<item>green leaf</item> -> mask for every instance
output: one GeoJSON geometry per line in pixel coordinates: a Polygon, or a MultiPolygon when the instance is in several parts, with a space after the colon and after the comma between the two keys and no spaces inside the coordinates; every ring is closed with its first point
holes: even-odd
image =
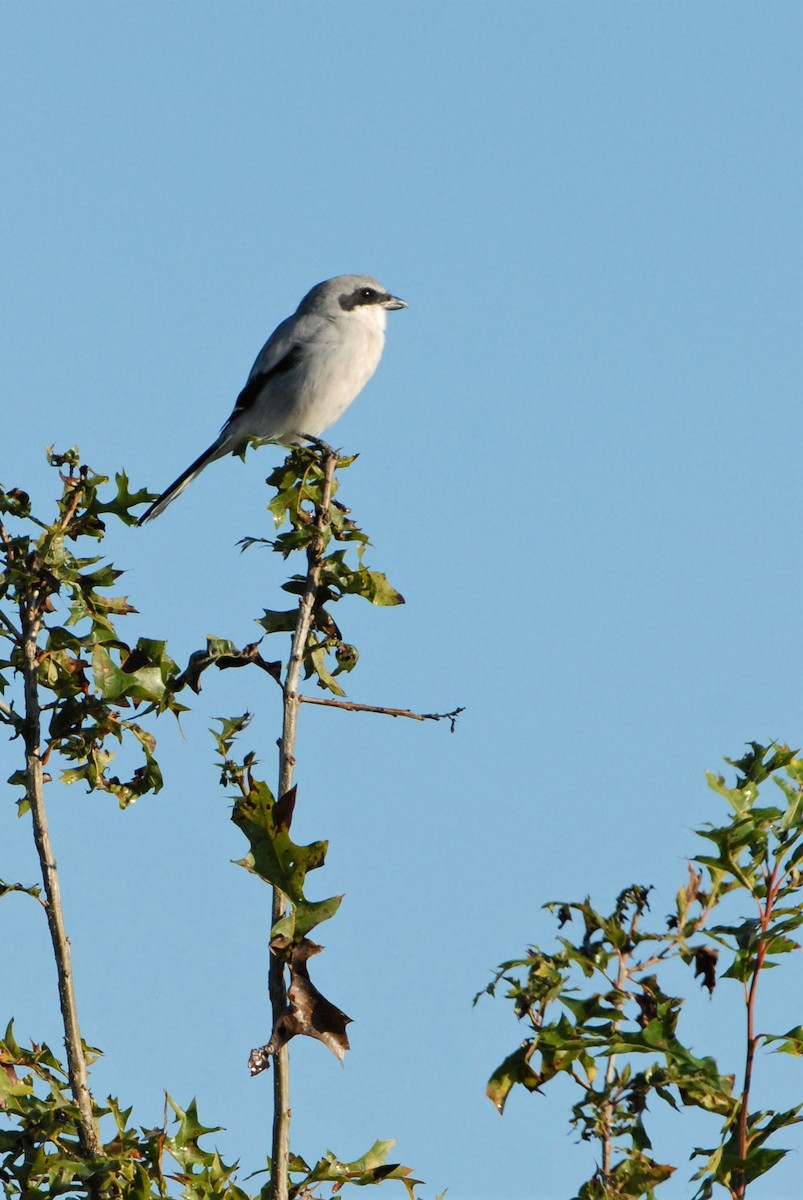
{"type": "Polygon", "coordinates": [[[223,717],[215,718],[221,726],[220,731],[210,730],[215,740],[219,754],[225,759],[229,757],[234,741],[248,726],[252,719],[251,714],[247,712],[238,717],[227,718],[223,717]]]}
{"type": "Polygon", "coordinates": [[[275,802],[269,788],[263,783],[255,781],[248,795],[236,798],[231,818],[249,842],[250,852],[238,863],[273,886],[278,887],[292,903],[299,905],[305,901],[303,888],[307,873],[323,865],[328,847],[328,842],[320,841],[302,847],[293,842],[286,829],[274,819],[275,802]]]}
{"type": "Polygon", "coordinates": [[[305,937],[318,925],[334,916],[341,904],[343,896],[339,895],[323,901],[313,902],[302,900],[291,906],[286,915],[273,926],[271,933],[272,937],[284,936],[293,942],[305,937]]]}
{"type": "Polygon", "coordinates": [[[109,651],[103,645],[96,645],[93,650],[92,661],[93,680],[99,695],[105,700],[115,704],[126,703],[129,698],[158,701],[164,690],[159,671],[153,668],[128,673],[114,662],[109,651]]]}
{"type": "Polygon", "coordinates": [[[363,578],[363,587],[359,593],[369,599],[374,605],[383,606],[397,606],[405,603],[404,597],[390,585],[385,574],[377,571],[364,571],[360,573],[363,578]]]}
{"type": "Polygon", "coordinates": [[[172,1136],[173,1143],[178,1146],[196,1146],[200,1138],[207,1134],[222,1131],[223,1127],[219,1126],[206,1127],[200,1121],[197,1111],[197,1103],[195,1099],[190,1102],[186,1110],[182,1109],[171,1096],[167,1095],[166,1099],[176,1116],[179,1126],[172,1136]]]}
{"type": "Polygon", "coordinates": [[[327,644],[313,643],[312,648],[308,648],[305,658],[308,666],[318,679],[319,686],[328,690],[338,697],[342,697],[346,694],[329,671],[326,665],[327,644]]]}
{"type": "Polygon", "coordinates": [[[137,525],[138,517],[131,513],[131,509],[140,505],[149,503],[158,498],[157,494],[152,494],[142,487],[133,493],[130,491],[128,478],[125,472],[121,471],[114,476],[117,487],[117,494],[112,500],[101,503],[96,502],[93,506],[93,511],[97,513],[109,513],[119,518],[127,526],[137,525]]]}
{"type": "Polygon", "coordinates": [[[293,632],[297,625],[299,614],[298,607],[289,610],[277,611],[264,609],[264,616],[256,622],[269,634],[279,632],[293,632]]]}
{"type": "Polygon", "coordinates": [[[768,1043],[781,1043],[775,1047],[775,1053],[784,1053],[796,1056],[803,1056],[803,1025],[797,1025],[782,1035],[764,1035],[764,1040],[768,1043]]]}
{"type": "Polygon", "coordinates": [[[517,1083],[529,1091],[540,1091],[542,1080],[529,1064],[529,1056],[532,1052],[532,1042],[527,1041],[504,1060],[493,1073],[486,1088],[486,1095],[501,1114],[504,1110],[509,1093],[517,1083]]]}
{"type": "Polygon", "coordinates": [[[658,1163],[638,1151],[629,1151],[624,1158],[615,1164],[606,1179],[602,1180],[597,1175],[590,1181],[582,1186],[576,1200],[636,1200],[641,1197],[653,1198],[655,1187],[664,1182],[674,1173],[675,1168],[670,1165],[658,1163]]]}
{"type": "Polygon", "coordinates": [[[37,885],[26,886],[20,883],[8,883],[0,879],[0,898],[12,892],[18,892],[26,894],[36,899],[40,898],[42,889],[37,885]]]}
{"type": "Polygon", "coordinates": [[[269,674],[278,682],[281,674],[281,663],[265,661],[259,652],[258,643],[252,643],[240,650],[228,639],[208,637],[205,650],[195,652],[191,655],[186,669],[176,680],[173,689],[178,690],[188,685],[197,695],[201,689],[201,677],[204,671],[213,666],[220,670],[256,665],[269,674]]]}
{"type": "Polygon", "coordinates": [[[343,1184],[349,1183],[359,1186],[375,1185],[390,1179],[400,1180],[404,1185],[409,1196],[413,1196],[415,1187],[421,1184],[420,1180],[412,1178],[411,1169],[398,1164],[388,1164],[386,1160],[390,1151],[396,1143],[392,1140],[375,1142],[369,1151],[359,1159],[349,1163],[339,1162],[331,1152],[326,1153],[304,1179],[296,1185],[295,1194],[307,1195],[311,1185],[322,1182],[334,1184],[333,1192],[338,1191],[343,1184]]]}

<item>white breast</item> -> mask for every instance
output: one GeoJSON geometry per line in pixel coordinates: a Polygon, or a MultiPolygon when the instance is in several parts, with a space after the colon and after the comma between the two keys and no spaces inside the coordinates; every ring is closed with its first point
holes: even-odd
{"type": "Polygon", "coordinates": [[[302,344],[304,352],[298,367],[290,372],[273,376],[256,403],[233,422],[230,431],[233,438],[255,437],[286,441],[299,434],[319,436],[337,420],[360,392],[376,370],[384,348],[386,313],[380,306],[360,306],[334,319],[322,317],[304,324],[302,344]]]}

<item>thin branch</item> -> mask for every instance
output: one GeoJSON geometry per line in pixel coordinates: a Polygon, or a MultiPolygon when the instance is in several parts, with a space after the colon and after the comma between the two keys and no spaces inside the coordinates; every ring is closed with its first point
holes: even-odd
{"type": "Polygon", "coordinates": [[[78,1123],[81,1148],[85,1155],[93,1156],[101,1153],[101,1143],[94,1119],[92,1097],[89,1089],[87,1062],[79,1025],[73,979],[70,945],[65,930],[58,872],[49,833],[44,797],[44,778],[40,742],[41,733],[39,711],[37,641],[40,628],[40,617],[34,599],[19,606],[23,636],[22,640],[25,705],[24,735],[26,754],[27,797],[32,812],[34,837],[41,866],[46,902],[46,913],[56,962],[61,1012],[63,1019],[70,1088],[79,1112],[78,1123]]]}
{"type": "Polygon", "coordinates": [[[322,566],[323,533],[330,520],[330,507],[333,479],[338,460],[335,452],[326,447],[324,462],[324,488],[321,503],[315,518],[316,536],[311,539],[308,548],[308,567],[304,591],[299,601],[299,609],[283,688],[285,700],[282,738],[280,745],[279,784],[279,796],[285,795],[292,785],[295,762],[294,756],[298,711],[301,701],[298,689],[302,668],[304,653],[313,617],[313,610],[322,566]]]}
{"type": "Polygon", "coordinates": [[[16,642],[21,643],[22,639],[21,631],[16,628],[13,623],[4,612],[0,611],[0,623],[3,624],[13,637],[16,642]]]}
{"type": "MultiPolygon", "coordinates": [[[[603,1106],[602,1154],[603,1152],[602,1171],[606,1186],[611,1176],[613,1143],[612,1138],[612,1128],[614,1105],[608,1098],[603,1106]]],[[[619,995],[613,1002],[613,1007],[619,1012],[613,1023],[614,1028],[617,1032],[621,1021],[624,1002],[624,991],[628,976],[625,957],[621,951],[617,950],[618,968],[617,978],[614,987],[619,995]]],[[[610,1092],[616,1071],[616,1055],[609,1055],[605,1076],[605,1091],[610,1092]]]]}
{"type": "Polygon", "coordinates": [[[672,943],[659,952],[639,962],[633,966],[631,973],[633,976],[640,975],[663,961],[672,953],[677,953],[676,945],[672,943]]]}
{"type": "Polygon", "coordinates": [[[68,527],[80,504],[86,486],[86,468],[79,468],[80,476],[61,476],[63,483],[72,485],[73,491],[69,504],[59,523],[60,530],[65,531],[68,527]]]}
{"type": "MultiPolygon", "coordinates": [[[[778,868],[777,864],[767,882],[767,896],[764,905],[759,904],[761,932],[759,939],[755,962],[749,984],[745,984],[746,1010],[746,1044],[745,1067],[737,1134],[738,1156],[743,1163],[747,1157],[749,1107],[755,1052],[760,1039],[755,1034],[755,1006],[759,978],[765,962],[767,950],[767,935],[772,916],[773,905],[776,893],[775,885],[778,868]]],[[[740,1168],[734,1173],[735,1179],[734,1195],[740,1198],[744,1196],[747,1182],[744,1170],[740,1168]]]]}
{"type": "Polygon", "coordinates": [[[395,717],[402,717],[420,721],[435,721],[448,720],[451,725],[451,731],[454,732],[456,719],[466,709],[462,706],[446,713],[418,713],[408,709],[401,709],[363,704],[349,701],[303,695],[299,695],[297,700],[301,703],[332,707],[349,711],[373,713],[395,717]]]}
{"type": "Polygon", "coordinates": [[[581,1077],[573,1067],[569,1072],[570,1075],[582,1090],[586,1092],[586,1094],[591,1094],[593,1090],[592,1085],[581,1077]]]}

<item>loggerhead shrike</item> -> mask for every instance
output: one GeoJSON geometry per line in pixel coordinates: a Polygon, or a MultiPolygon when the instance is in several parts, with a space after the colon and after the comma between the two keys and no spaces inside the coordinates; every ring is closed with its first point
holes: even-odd
{"type": "Polygon", "coordinates": [[[375,372],[384,348],[386,312],[408,307],[404,301],[388,293],[374,278],[361,275],[342,275],[313,286],[292,316],[281,323],[262,348],[231,414],[214,443],[177,478],[139,520],[139,525],[157,516],[214,460],[240,451],[251,437],[292,445],[317,437],[339,418],[375,372]]]}

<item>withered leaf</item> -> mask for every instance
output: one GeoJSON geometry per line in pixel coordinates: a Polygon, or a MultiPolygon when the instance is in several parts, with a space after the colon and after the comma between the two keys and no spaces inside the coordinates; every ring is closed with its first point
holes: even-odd
{"type": "Polygon", "coordinates": [[[296,800],[297,790],[297,785],[293,785],[287,792],[283,794],[275,804],[273,810],[273,816],[276,827],[286,832],[289,831],[296,800]]]}
{"type": "Polygon", "coordinates": [[[650,1022],[657,1017],[658,1013],[657,1003],[654,994],[650,991],[645,989],[642,994],[636,994],[634,998],[639,1009],[638,1023],[641,1028],[645,1028],[650,1022]]]}
{"type": "Polygon", "coordinates": [[[120,665],[120,669],[127,674],[131,674],[150,664],[149,656],[140,648],[134,648],[125,657],[120,665]]]}
{"type": "Polygon", "coordinates": [[[695,977],[702,976],[701,984],[712,994],[716,984],[716,967],[718,959],[718,952],[715,948],[707,946],[697,947],[694,953],[695,977]]]}
{"type": "Polygon", "coordinates": [[[252,1050],[248,1062],[250,1072],[254,1076],[268,1067],[270,1056],[274,1054],[293,1037],[299,1034],[321,1040],[342,1062],[349,1045],[346,1028],[351,1019],[323,996],[311,982],[307,966],[307,959],[323,951],[323,947],[306,938],[288,948],[284,938],[275,938],[272,944],[273,951],[284,955],[291,976],[287,994],[288,1005],[276,1023],[270,1040],[265,1046],[252,1050]]]}
{"type": "Polygon", "coordinates": [[[689,882],[686,887],[686,894],[687,902],[689,906],[697,899],[700,891],[700,887],[703,879],[703,873],[701,869],[699,873],[695,871],[691,862],[687,863],[689,878],[689,882]]]}
{"type": "Polygon", "coordinates": [[[281,662],[267,662],[258,651],[259,643],[252,643],[239,650],[227,639],[208,637],[206,649],[197,651],[191,655],[186,668],[176,680],[174,686],[176,691],[188,685],[197,695],[201,690],[201,676],[206,669],[214,664],[219,670],[238,668],[253,664],[265,671],[279,683],[281,676],[281,662]]]}

